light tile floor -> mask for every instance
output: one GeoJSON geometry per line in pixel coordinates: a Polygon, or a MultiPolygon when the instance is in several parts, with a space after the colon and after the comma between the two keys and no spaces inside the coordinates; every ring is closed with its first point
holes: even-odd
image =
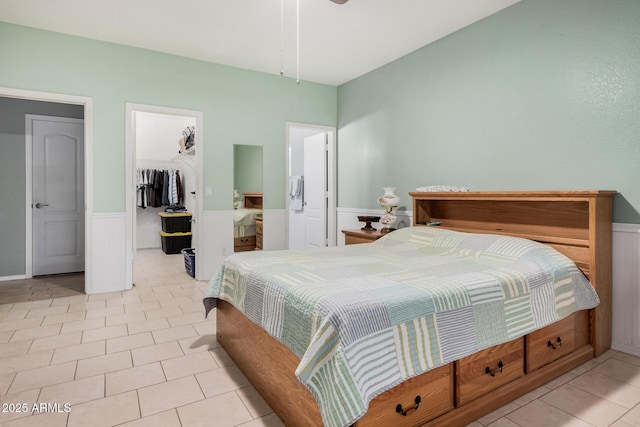
{"type": "Polygon", "coordinates": [[[132,290],[87,296],[83,292],[85,279],[81,273],[0,283],[0,426],[164,426],[215,426],[274,427],[284,425],[218,345],[215,338],[215,311],[205,320],[202,299],[207,283],[194,281],[185,271],[183,255],[166,255],[160,250],[138,250],[134,281],[136,285],[132,290]]]}
{"type": "MultiPolygon", "coordinates": [[[[215,426],[274,427],[284,425],[218,345],[215,338],[215,314],[205,321],[201,300],[207,283],[195,281],[185,273],[183,255],[165,255],[159,250],[138,251],[133,290],[86,296],[82,293],[84,277],[80,274],[0,283],[0,426],[185,426],[215,426]]],[[[640,358],[612,350],[472,423],[469,427],[546,426],[640,426],[640,358]]]]}

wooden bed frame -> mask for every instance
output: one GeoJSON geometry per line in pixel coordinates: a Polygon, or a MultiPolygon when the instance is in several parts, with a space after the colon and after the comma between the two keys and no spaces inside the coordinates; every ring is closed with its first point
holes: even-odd
{"type": "MultiPolygon", "coordinates": [[[[552,246],[576,262],[596,289],[601,302],[597,308],[580,312],[520,339],[490,348],[408,380],[372,400],[367,413],[354,424],[358,427],[369,426],[465,425],[561,375],[609,349],[611,341],[611,263],[612,201],[616,191],[524,191],[518,192],[411,193],[413,200],[413,225],[418,226],[440,221],[441,227],[468,232],[502,234],[527,238],[552,246]],[[420,407],[414,410],[416,396],[422,397],[420,407]],[[400,405],[407,413],[406,417],[395,411],[400,405]]],[[[293,374],[300,360],[287,348],[249,320],[229,303],[219,300],[217,315],[217,338],[222,346],[280,418],[288,426],[321,426],[322,422],[316,403],[311,394],[293,374]]]]}

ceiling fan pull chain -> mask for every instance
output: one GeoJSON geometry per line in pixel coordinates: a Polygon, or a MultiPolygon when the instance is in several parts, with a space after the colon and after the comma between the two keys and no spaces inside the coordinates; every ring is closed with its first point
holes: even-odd
{"type": "Polygon", "coordinates": [[[296,0],[296,12],[297,16],[296,21],[296,45],[297,43],[296,52],[296,84],[299,84],[300,80],[299,78],[300,58],[299,59],[300,53],[300,48],[299,50],[300,42],[300,0],[296,0]]]}
{"type": "Polygon", "coordinates": [[[283,76],[284,74],[283,66],[284,36],[284,0],[281,0],[281,12],[280,16],[281,20],[280,31],[280,45],[281,43],[280,50],[280,75],[283,76]]]}

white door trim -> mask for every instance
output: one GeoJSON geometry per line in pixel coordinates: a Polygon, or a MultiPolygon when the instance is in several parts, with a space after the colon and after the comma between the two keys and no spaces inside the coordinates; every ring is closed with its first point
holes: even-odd
{"type": "MultiPolygon", "coordinates": [[[[130,289],[133,284],[133,265],[135,253],[134,229],[136,212],[135,205],[135,178],[136,174],[135,155],[135,138],[133,116],[133,112],[142,112],[192,117],[196,120],[195,148],[196,174],[195,184],[196,200],[196,210],[194,218],[197,224],[198,219],[203,218],[203,140],[204,131],[202,111],[190,110],[142,104],[126,103],[125,119],[126,123],[125,156],[125,201],[126,222],[125,231],[125,257],[126,261],[125,278],[125,289],[130,289]]],[[[200,226],[192,237],[192,245],[199,254],[199,235],[203,233],[200,226]]],[[[202,275],[201,263],[196,262],[196,280],[207,280],[202,275]]]]}
{"type": "MultiPolygon", "coordinates": [[[[337,242],[337,210],[336,149],[336,127],[292,122],[286,122],[286,127],[285,138],[286,142],[285,153],[285,176],[289,177],[290,163],[289,155],[291,148],[291,143],[290,138],[291,128],[301,128],[312,129],[327,133],[328,152],[327,163],[328,195],[328,210],[327,217],[328,239],[328,246],[336,246],[337,242]]],[[[287,234],[285,242],[289,242],[289,198],[285,197],[286,219],[287,223],[286,232],[287,234]]],[[[285,194],[289,194],[289,183],[286,178],[284,188],[285,194]]]]}
{"type": "MultiPolygon", "coordinates": [[[[85,294],[91,287],[93,278],[92,273],[93,261],[92,263],[91,240],[91,229],[88,225],[93,214],[93,99],[88,97],[19,89],[4,87],[0,87],[0,96],[5,97],[24,99],[36,101],[55,102],[68,104],[81,105],[84,107],[84,116],[85,148],[84,152],[85,200],[85,294]]],[[[27,202],[30,210],[31,199],[27,197],[27,202]]],[[[25,236],[26,242],[30,242],[31,236],[25,236]]],[[[30,182],[26,184],[30,188],[30,182]]],[[[33,276],[27,276],[28,279],[33,276]]]]}
{"type": "MultiPolygon", "coordinates": [[[[25,228],[26,239],[25,246],[25,278],[33,278],[33,210],[32,206],[33,196],[33,122],[36,120],[54,121],[68,123],[80,123],[84,125],[84,119],[69,118],[43,115],[25,114],[25,171],[26,175],[25,202],[26,211],[25,228]]],[[[86,224],[84,227],[86,232],[86,224]]]]}

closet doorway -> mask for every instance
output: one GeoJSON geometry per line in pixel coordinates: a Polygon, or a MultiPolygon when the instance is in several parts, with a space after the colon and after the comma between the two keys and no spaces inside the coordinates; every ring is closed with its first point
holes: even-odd
{"type": "Polygon", "coordinates": [[[336,218],[336,130],[332,127],[295,123],[286,123],[286,166],[287,176],[286,197],[288,248],[295,249],[324,246],[335,246],[337,241],[336,218]]]}
{"type": "MultiPolygon", "coordinates": [[[[198,241],[197,219],[202,211],[200,192],[202,177],[201,157],[202,125],[202,112],[144,105],[127,104],[127,171],[126,175],[127,195],[127,227],[126,231],[127,253],[127,264],[126,277],[128,288],[135,284],[137,255],[154,256],[160,258],[167,256],[185,258],[180,249],[193,247],[197,255],[198,241]]],[[[198,278],[196,269],[194,277],[198,278]]]]}

